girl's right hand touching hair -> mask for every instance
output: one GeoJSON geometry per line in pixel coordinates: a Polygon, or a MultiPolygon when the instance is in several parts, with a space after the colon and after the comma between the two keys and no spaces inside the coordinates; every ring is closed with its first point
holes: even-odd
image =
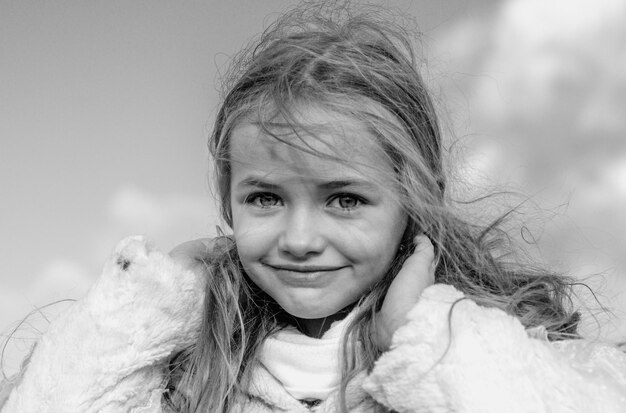
{"type": "Polygon", "coordinates": [[[436,263],[434,248],[430,240],[426,235],[421,234],[413,238],[416,246],[412,255],[407,258],[388,290],[376,320],[376,340],[378,346],[383,352],[390,347],[393,334],[398,328],[406,322],[406,314],[417,302],[424,289],[434,284],[436,263]]]}
{"type": "Polygon", "coordinates": [[[180,244],[175,247],[169,252],[169,256],[180,265],[185,268],[192,271],[198,275],[205,274],[207,265],[211,258],[215,247],[215,239],[207,238],[201,238],[194,240],[188,241],[180,244]]]}

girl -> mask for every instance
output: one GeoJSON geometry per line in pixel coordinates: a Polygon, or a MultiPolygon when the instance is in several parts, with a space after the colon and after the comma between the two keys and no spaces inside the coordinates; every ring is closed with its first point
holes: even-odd
{"type": "Polygon", "coordinates": [[[86,296],[53,323],[36,347],[21,377],[15,380],[2,412],[378,412],[626,412],[626,356],[615,348],[583,341],[577,333],[578,313],[572,309],[570,280],[532,266],[517,264],[499,239],[498,221],[483,229],[457,217],[447,196],[439,124],[406,35],[376,17],[310,8],[290,13],[279,20],[235,63],[209,144],[213,158],[222,214],[233,235],[185,243],[166,256],[136,237],[121,241],[99,280],[86,296]]]}

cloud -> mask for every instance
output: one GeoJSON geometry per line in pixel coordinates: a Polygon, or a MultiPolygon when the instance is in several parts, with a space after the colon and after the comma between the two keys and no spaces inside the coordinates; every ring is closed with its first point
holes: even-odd
{"type": "Polygon", "coordinates": [[[477,83],[475,92],[485,115],[491,120],[551,122],[567,119],[572,129],[581,132],[594,131],[605,131],[612,128],[625,128],[623,110],[626,106],[626,72],[622,69],[626,61],[626,29],[622,16],[626,15],[626,3],[620,0],[549,2],[538,0],[515,0],[504,3],[491,35],[491,51],[483,66],[483,71],[491,76],[477,83]]]}
{"type": "Polygon", "coordinates": [[[130,229],[149,229],[157,232],[164,231],[182,221],[191,221],[206,222],[207,218],[215,217],[215,213],[212,213],[207,199],[179,194],[170,194],[162,196],[158,196],[151,194],[146,191],[134,186],[127,185],[119,188],[112,196],[108,206],[108,212],[111,218],[120,225],[130,229]]]}
{"type": "Polygon", "coordinates": [[[68,260],[59,258],[51,261],[46,264],[35,278],[27,284],[22,286],[6,286],[0,290],[0,330],[5,331],[7,326],[13,324],[22,318],[33,309],[48,305],[58,300],[73,299],[83,296],[95,280],[95,274],[91,274],[79,264],[68,260]]]}
{"type": "MultiPolygon", "coordinates": [[[[626,247],[626,220],[622,206],[626,197],[626,116],[626,25],[622,22],[626,12],[626,4],[623,0],[571,1],[507,0],[495,13],[464,19],[437,38],[435,55],[447,61],[450,81],[444,84],[444,95],[451,96],[453,103],[446,106],[459,112],[449,114],[457,143],[455,149],[463,152],[457,168],[469,188],[484,187],[491,182],[498,188],[514,188],[531,195],[544,207],[567,204],[567,210],[554,224],[546,211],[541,231],[553,245],[541,248],[555,262],[566,262],[581,276],[600,272],[606,279],[599,291],[622,317],[626,312],[626,261],[623,252],[626,247]]],[[[617,333],[626,334],[626,326],[623,322],[617,333]]]]}
{"type": "Polygon", "coordinates": [[[130,235],[140,234],[145,235],[159,247],[164,250],[170,249],[179,243],[192,239],[204,237],[210,237],[216,234],[215,226],[221,223],[215,202],[207,195],[206,197],[188,194],[155,194],[133,185],[125,185],[118,188],[112,195],[107,205],[107,211],[108,221],[96,241],[97,246],[95,256],[100,257],[105,256],[120,239],[130,235]]]}
{"type": "Polygon", "coordinates": [[[498,177],[510,171],[512,165],[523,166],[525,171],[515,174],[515,179],[535,185],[535,189],[551,185],[569,187],[578,183],[583,175],[604,165],[609,158],[621,158],[626,151],[626,116],[626,70],[626,29],[622,16],[626,15],[626,2],[619,0],[548,2],[540,0],[511,0],[502,3],[497,13],[461,20],[437,39],[435,54],[448,60],[450,66],[446,68],[450,79],[444,86],[451,101],[465,105],[447,104],[454,111],[471,114],[469,120],[456,113],[451,115],[456,136],[472,136],[470,151],[483,151],[499,158],[485,163],[498,177]]]}
{"type": "Polygon", "coordinates": [[[55,300],[81,297],[87,290],[95,280],[95,274],[90,274],[84,267],[77,263],[64,259],[59,258],[51,261],[45,265],[41,272],[31,285],[27,292],[27,297],[30,302],[40,305],[43,305],[55,300]]]}
{"type": "Polygon", "coordinates": [[[10,375],[18,371],[21,361],[43,331],[47,329],[49,321],[53,319],[70,304],[70,300],[82,297],[95,280],[95,276],[77,263],[63,259],[56,259],[47,263],[33,280],[29,284],[19,287],[13,287],[3,286],[0,291],[0,345],[8,340],[3,357],[3,370],[5,374],[10,375]]]}

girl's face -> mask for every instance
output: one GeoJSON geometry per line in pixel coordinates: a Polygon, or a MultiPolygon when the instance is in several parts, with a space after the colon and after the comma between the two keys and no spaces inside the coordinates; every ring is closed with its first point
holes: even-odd
{"type": "Polygon", "coordinates": [[[239,124],[232,132],[230,146],[231,172],[231,199],[234,235],[240,259],[246,272],[255,284],[276,300],[285,311],[298,318],[315,319],[331,316],[359,299],[372,285],[383,277],[391,265],[407,223],[407,218],[401,206],[393,168],[382,156],[382,149],[365,126],[348,118],[330,115],[324,111],[311,109],[306,111],[307,119],[316,125],[338,125],[342,127],[326,128],[314,137],[303,132],[300,136],[304,142],[293,136],[285,137],[298,145],[309,145],[315,150],[349,160],[342,162],[306,153],[264,134],[258,126],[248,123],[239,124]]]}

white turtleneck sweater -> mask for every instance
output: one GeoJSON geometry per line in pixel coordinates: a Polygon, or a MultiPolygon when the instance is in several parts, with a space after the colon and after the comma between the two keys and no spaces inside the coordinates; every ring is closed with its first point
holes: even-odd
{"type": "Polygon", "coordinates": [[[333,323],[321,338],[312,338],[300,332],[294,327],[284,328],[268,338],[262,345],[260,353],[260,362],[284,387],[288,393],[298,400],[325,400],[331,393],[339,388],[341,379],[341,342],[348,324],[353,317],[353,312],[342,320],[333,323]]]}

